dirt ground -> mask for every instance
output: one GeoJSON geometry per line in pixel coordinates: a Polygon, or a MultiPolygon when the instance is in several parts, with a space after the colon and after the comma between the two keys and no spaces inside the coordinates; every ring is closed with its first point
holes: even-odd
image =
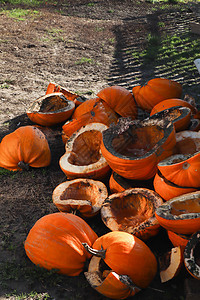
{"type": "MultiPolygon", "coordinates": [[[[22,20],[11,18],[5,11],[11,8],[1,2],[0,7],[3,13],[0,14],[0,121],[0,140],[8,133],[23,125],[32,124],[25,113],[30,102],[44,95],[49,82],[55,82],[72,91],[82,94],[89,99],[95,96],[98,91],[107,86],[117,84],[125,87],[131,91],[132,87],[154,77],[166,77],[177,80],[183,84],[184,92],[189,93],[198,99],[200,92],[199,75],[197,71],[188,71],[184,73],[175,72],[171,69],[153,68],[149,65],[136,62],[133,57],[129,55],[130,50],[142,51],[145,47],[147,34],[160,33],[164,30],[169,33],[188,29],[190,21],[196,21],[196,16],[188,6],[168,6],[167,11],[145,1],[86,1],[70,0],[65,6],[61,0],[59,5],[44,5],[34,11],[22,20]],[[166,27],[158,26],[159,22],[164,23],[166,27]]],[[[50,130],[50,145],[52,153],[52,163],[48,168],[32,169],[27,172],[16,172],[12,174],[1,170],[0,177],[0,299],[54,299],[58,300],[85,299],[107,299],[91,288],[87,282],[83,274],[75,278],[60,275],[40,270],[31,263],[25,253],[23,244],[30,229],[41,216],[58,211],[52,202],[52,193],[55,187],[67,179],[57,163],[64,152],[64,146],[61,139],[61,125],[50,130]]],[[[177,278],[165,284],[161,284],[158,274],[149,288],[135,296],[134,299],[186,299],[188,282],[192,280],[184,268],[177,278]]],[[[165,233],[162,229],[160,234],[155,238],[147,242],[150,247],[157,257],[169,249],[171,245],[165,233]]],[[[109,231],[98,216],[88,222],[99,236],[109,231]]]]}

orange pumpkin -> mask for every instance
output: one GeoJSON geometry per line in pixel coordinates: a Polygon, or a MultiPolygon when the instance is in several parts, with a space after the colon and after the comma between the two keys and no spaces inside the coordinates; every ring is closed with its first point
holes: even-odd
{"type": "Polygon", "coordinates": [[[192,235],[179,234],[169,230],[167,230],[167,233],[170,240],[172,244],[176,247],[180,246],[183,250],[185,248],[191,236],[192,235]]]}
{"type": "Polygon", "coordinates": [[[93,244],[97,237],[96,233],[91,228],[83,219],[73,214],[61,213],[56,213],[47,215],[39,219],[31,229],[25,241],[24,245],[26,253],[29,258],[34,264],[49,270],[55,270],[59,273],[71,276],[78,276],[83,270],[86,260],[90,259],[91,255],[86,251],[82,244],[83,242],[87,243],[91,246],[93,244]]]}
{"type": "Polygon", "coordinates": [[[176,133],[175,138],[176,136],[176,145],[174,151],[175,154],[189,154],[191,155],[196,153],[200,151],[200,132],[193,132],[189,130],[186,130],[176,133]]]}
{"type": "Polygon", "coordinates": [[[155,235],[159,232],[160,226],[154,215],[155,211],[163,202],[162,198],[157,194],[153,191],[145,188],[131,188],[119,193],[115,193],[106,198],[101,208],[101,218],[104,223],[110,230],[115,231],[122,231],[130,233],[142,239],[142,240],[146,240],[155,235]]]}
{"type": "Polygon", "coordinates": [[[164,100],[174,98],[181,98],[182,90],[182,85],[179,83],[175,81],[164,78],[155,78],[150,80],[144,85],[143,86],[139,85],[132,88],[132,92],[134,96],[136,102],[138,106],[144,110],[151,111],[155,105],[164,100]]]}
{"type": "Polygon", "coordinates": [[[104,131],[102,135],[103,137],[101,145],[101,150],[103,155],[113,171],[125,178],[141,180],[147,180],[151,178],[156,174],[157,168],[157,163],[165,157],[172,155],[174,147],[176,143],[175,136],[175,132],[173,124],[164,119],[151,117],[141,121],[134,121],[127,118],[121,118],[117,124],[104,131]]]}
{"type": "Polygon", "coordinates": [[[101,257],[111,270],[120,275],[128,275],[131,279],[133,283],[138,288],[135,292],[139,291],[140,289],[147,288],[156,275],[157,269],[157,261],[153,253],[147,245],[142,241],[138,238],[131,234],[124,232],[116,231],[107,233],[96,239],[92,247],[92,248],[85,244],[84,245],[90,254],[101,257]]]}
{"type": "Polygon", "coordinates": [[[198,191],[196,192],[188,193],[171,199],[160,206],[156,209],[155,215],[160,225],[167,230],[172,231],[176,233],[183,234],[193,234],[195,231],[200,230],[200,202],[199,200],[200,196],[200,192],[198,191]]]}
{"type": "Polygon", "coordinates": [[[184,263],[187,271],[196,279],[200,280],[200,263],[199,265],[200,258],[200,254],[199,256],[200,250],[199,252],[200,246],[200,230],[199,230],[193,234],[190,238],[185,248],[184,253],[184,263]]]}
{"type": "Polygon", "coordinates": [[[82,178],[101,179],[105,178],[108,174],[110,168],[107,162],[103,156],[100,150],[100,145],[102,138],[102,132],[108,128],[106,125],[99,123],[90,123],[76,131],[68,140],[65,146],[66,153],[60,158],[59,163],[62,170],[66,175],[68,179],[82,178]]]}
{"type": "Polygon", "coordinates": [[[137,115],[137,107],[132,94],[126,88],[119,86],[112,86],[102,89],[99,93],[98,91],[97,96],[103,100],[117,113],[121,116],[124,117],[130,117],[133,119],[135,119],[137,115]]]}
{"type": "Polygon", "coordinates": [[[77,179],[69,181],[66,181],[58,185],[54,190],[52,196],[53,202],[56,206],[61,212],[80,213],[80,215],[86,218],[92,217],[96,215],[100,210],[104,200],[105,200],[108,195],[107,187],[100,181],[89,179],[85,179],[77,179]]]}
{"type": "Polygon", "coordinates": [[[73,101],[69,100],[61,93],[50,93],[52,94],[47,94],[44,96],[32,102],[26,112],[30,120],[35,123],[44,126],[52,126],[63,122],[69,119],[71,116],[75,108],[75,105],[73,101]]]}
{"type": "Polygon", "coordinates": [[[40,167],[45,167],[49,165],[51,161],[51,154],[48,142],[44,134],[37,127],[31,126],[24,126],[20,127],[13,132],[5,136],[2,140],[0,144],[0,167],[10,170],[15,171],[29,168],[29,166],[37,168],[40,167]]]}

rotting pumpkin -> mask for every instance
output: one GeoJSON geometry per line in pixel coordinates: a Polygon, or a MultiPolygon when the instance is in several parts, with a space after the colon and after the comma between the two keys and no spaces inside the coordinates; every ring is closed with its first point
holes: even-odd
{"type": "Polygon", "coordinates": [[[127,232],[134,235],[143,240],[146,240],[158,234],[160,227],[159,223],[155,217],[155,211],[163,202],[162,198],[158,194],[153,191],[149,189],[143,188],[131,188],[119,193],[115,193],[106,198],[102,206],[101,211],[101,218],[104,223],[110,230],[115,231],[122,231],[127,232]]]}
{"type": "Polygon", "coordinates": [[[194,233],[193,233],[188,242],[184,250],[184,263],[187,271],[196,279],[200,280],[200,230],[199,230],[194,233]]]}
{"type": "Polygon", "coordinates": [[[22,170],[26,170],[30,167],[38,168],[43,167],[50,165],[51,159],[51,153],[48,142],[45,136],[41,130],[36,127],[32,126],[22,126],[17,129],[13,132],[5,136],[2,140],[0,144],[0,167],[13,171],[22,170]]]}
{"type": "Polygon", "coordinates": [[[138,238],[126,232],[114,231],[103,235],[95,240],[95,241],[91,249],[85,242],[84,245],[88,252],[93,255],[89,267],[88,272],[84,273],[91,286],[104,295],[116,299],[120,299],[117,294],[115,287],[118,287],[118,292],[123,294],[123,299],[129,296],[132,296],[137,293],[142,289],[147,288],[154,278],[157,271],[157,261],[153,253],[145,243],[138,238]],[[101,259],[107,265],[106,268],[109,271],[104,271],[105,277],[101,276],[101,272],[99,259],[93,260],[96,256],[101,259]],[[121,279],[123,280],[122,275],[132,284],[129,285],[120,283],[121,279]],[[110,279],[110,276],[115,277],[110,279]],[[99,278],[101,280],[95,280],[99,278]]]}
{"type": "Polygon", "coordinates": [[[77,276],[83,271],[86,261],[91,258],[91,254],[88,253],[83,246],[82,243],[87,243],[91,246],[98,237],[96,233],[92,229],[84,220],[76,215],[58,212],[44,216],[37,221],[29,232],[24,244],[25,250],[28,257],[34,264],[49,270],[55,270],[59,273],[71,276],[77,276]]]}

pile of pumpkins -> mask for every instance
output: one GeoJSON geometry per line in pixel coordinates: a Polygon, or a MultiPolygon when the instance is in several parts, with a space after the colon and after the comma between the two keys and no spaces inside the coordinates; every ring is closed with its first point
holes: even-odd
{"type": "Polygon", "coordinates": [[[0,167],[15,171],[26,170],[30,167],[45,167],[51,164],[51,153],[48,140],[40,128],[61,125],[62,140],[65,146],[65,152],[59,159],[59,166],[66,176],[66,181],[59,184],[52,193],[52,199],[59,212],[47,215],[38,220],[30,231],[24,243],[26,254],[33,263],[49,270],[56,269],[59,273],[71,276],[78,276],[84,269],[85,263],[89,261],[89,266],[85,276],[92,287],[107,297],[115,299],[124,299],[135,294],[149,286],[160,268],[161,281],[165,282],[177,276],[183,263],[193,277],[200,279],[199,247],[200,241],[200,114],[193,98],[186,95],[182,100],[182,87],[180,83],[164,78],[155,78],[148,81],[146,85],[133,87],[131,92],[120,86],[112,86],[102,89],[94,99],[87,99],[62,87],[55,83],[50,82],[44,96],[32,102],[26,112],[33,125],[20,127],[3,138],[0,144],[0,167]],[[157,258],[147,245],[146,240],[158,234],[160,227],[165,229],[174,247],[171,251],[168,265],[164,265],[161,258],[157,258]],[[99,237],[87,223],[87,218],[94,218],[99,213],[103,222],[111,231],[99,237]],[[143,111],[149,116],[141,120],[139,110],[143,111]]]}

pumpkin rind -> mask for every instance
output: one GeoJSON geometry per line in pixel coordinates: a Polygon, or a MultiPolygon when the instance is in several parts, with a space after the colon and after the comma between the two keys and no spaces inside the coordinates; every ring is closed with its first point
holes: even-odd
{"type": "Polygon", "coordinates": [[[36,127],[32,126],[22,126],[17,129],[13,132],[5,136],[2,140],[0,144],[0,167],[10,170],[14,171],[21,170],[23,165],[37,168],[41,167],[45,167],[49,165],[51,161],[51,154],[48,142],[43,132],[36,127]]]}
{"type": "Polygon", "coordinates": [[[30,120],[35,123],[44,126],[52,126],[63,122],[69,119],[71,116],[75,108],[75,105],[73,101],[69,100],[61,93],[51,93],[39,98],[32,102],[26,112],[30,120]]]}
{"type": "Polygon", "coordinates": [[[162,198],[153,191],[145,188],[131,188],[120,193],[113,194],[106,198],[102,206],[101,211],[101,218],[104,223],[110,230],[115,231],[120,231],[127,232],[134,235],[143,240],[146,240],[155,235],[159,232],[160,226],[154,215],[156,208],[160,206],[163,203],[162,198]]]}
{"type": "Polygon", "coordinates": [[[160,225],[166,229],[180,234],[192,234],[196,231],[200,229],[200,192],[198,191],[196,192],[188,193],[171,199],[164,203],[156,209],[155,215],[160,225]]]}
{"type": "Polygon", "coordinates": [[[199,253],[200,243],[200,231],[197,231],[191,236],[185,248],[184,253],[184,263],[187,271],[196,279],[200,280],[200,257],[199,253]]]}
{"type": "Polygon", "coordinates": [[[110,126],[110,128],[104,131],[102,135],[103,137],[101,145],[101,149],[102,153],[112,170],[123,177],[130,179],[147,180],[151,178],[156,174],[157,168],[157,163],[165,157],[172,155],[174,147],[176,143],[175,136],[175,132],[173,124],[164,119],[160,119],[151,117],[141,121],[134,121],[127,118],[121,118],[116,125],[110,126]]]}
{"type": "Polygon", "coordinates": [[[167,233],[170,240],[174,247],[178,247],[179,246],[183,249],[185,248],[191,236],[192,235],[189,235],[179,234],[169,230],[167,230],[167,233]]]}
{"type": "Polygon", "coordinates": [[[44,216],[37,221],[30,231],[25,241],[24,245],[26,253],[29,258],[33,263],[49,270],[55,269],[59,273],[71,276],[76,276],[80,274],[84,267],[85,261],[92,256],[86,251],[82,245],[83,242],[87,242],[88,244],[92,245],[97,238],[96,234],[85,221],[76,215],[63,213],[55,213],[44,216]]]}
{"type": "Polygon", "coordinates": [[[93,216],[97,214],[100,210],[104,200],[105,200],[108,195],[108,192],[106,187],[103,183],[99,181],[95,181],[91,179],[84,179],[83,178],[64,182],[58,185],[54,190],[52,196],[53,202],[56,206],[61,212],[75,213],[79,212],[81,216],[88,218],[93,216]]]}
{"type": "Polygon", "coordinates": [[[176,98],[181,98],[182,90],[182,85],[174,80],[170,80],[165,78],[155,78],[150,80],[149,80],[146,85],[141,86],[141,85],[133,87],[132,90],[135,100],[138,106],[144,110],[151,111],[154,106],[160,102],[167,99],[176,98]]]}

